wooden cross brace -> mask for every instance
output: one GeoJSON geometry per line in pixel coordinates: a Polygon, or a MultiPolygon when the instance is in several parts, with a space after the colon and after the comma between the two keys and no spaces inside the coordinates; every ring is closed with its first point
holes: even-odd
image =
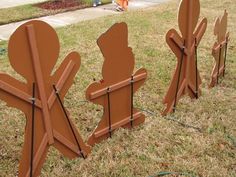
{"type": "Polygon", "coordinates": [[[65,95],[73,82],[73,79],[80,66],[80,56],[74,52],[70,53],[63,62],[53,76],[50,76],[51,71],[47,72],[48,68],[53,67],[54,63],[56,62],[59,51],[59,43],[55,32],[50,26],[43,22],[39,21],[31,21],[18,28],[9,41],[9,55],[11,64],[16,71],[26,78],[27,82],[26,84],[19,81],[5,74],[0,74],[0,99],[4,100],[8,105],[19,109],[25,113],[27,120],[25,132],[25,139],[22,156],[19,169],[19,176],[25,177],[32,176],[37,176],[40,174],[41,168],[45,160],[49,147],[53,146],[69,158],[80,156],[86,157],[90,151],[89,147],[85,145],[76,128],[71,121],[66,119],[67,116],[64,114],[62,105],[60,105],[60,101],[63,101],[65,95]],[[35,111],[33,112],[32,104],[35,104],[35,111]],[[49,54],[51,60],[45,60],[49,54]],[[35,97],[31,97],[33,92],[35,92],[35,97]],[[34,91],[32,85],[36,85],[34,91]],[[53,85],[55,85],[56,90],[53,89],[53,85]],[[43,42],[49,39],[48,43],[43,42]]]}
{"type": "Polygon", "coordinates": [[[226,60],[227,54],[227,50],[229,39],[229,32],[227,32],[227,20],[228,14],[226,10],[225,10],[224,14],[221,18],[219,17],[216,19],[215,24],[214,33],[217,37],[217,41],[214,44],[212,50],[212,54],[215,60],[215,64],[212,71],[211,75],[211,79],[209,87],[213,87],[218,84],[219,80],[219,77],[222,76],[224,77],[225,72],[226,60]]]}
{"type": "Polygon", "coordinates": [[[200,5],[199,0],[182,0],[180,3],[178,20],[179,22],[179,27],[182,34],[181,37],[175,29],[171,29],[166,35],[166,41],[169,46],[176,56],[177,58],[177,66],[174,73],[169,89],[163,101],[164,104],[168,104],[166,108],[162,114],[165,115],[170,112],[174,112],[176,108],[176,104],[182,95],[187,94],[192,98],[197,98],[200,94],[200,90],[199,85],[200,87],[201,81],[200,76],[197,67],[197,48],[205,32],[207,25],[207,21],[205,18],[201,21],[199,25],[197,26],[200,10],[200,5]]]}
{"type": "Polygon", "coordinates": [[[131,82],[133,82],[135,92],[137,89],[137,84],[143,81],[147,78],[147,73],[145,72],[141,72],[143,73],[138,73],[134,75],[132,79],[127,79],[123,81],[119,82],[96,91],[89,94],[89,100],[93,101],[102,97],[105,101],[104,109],[105,109],[103,118],[104,117],[105,117],[103,122],[100,122],[100,126],[93,134],[89,139],[88,143],[93,146],[94,142],[98,143],[100,140],[104,139],[104,136],[109,136],[110,131],[114,131],[114,130],[119,128],[120,127],[131,127],[131,121],[135,122],[134,126],[135,125],[137,125],[143,122],[144,120],[143,114],[135,109],[132,118],[130,113],[128,117],[128,115],[124,117],[117,117],[119,108],[116,108],[120,106],[121,105],[115,104],[111,104],[117,102],[116,100],[112,101],[120,96],[117,96],[126,93],[127,97],[126,98],[129,103],[130,101],[130,104],[126,105],[130,110],[129,114],[131,111],[131,91],[131,82]],[[108,89],[110,95],[111,101],[110,105],[112,114],[111,115],[111,123],[110,127],[109,127],[108,102],[107,93],[108,95],[108,89]],[[99,141],[95,140],[93,139],[99,139],[99,141]]]}

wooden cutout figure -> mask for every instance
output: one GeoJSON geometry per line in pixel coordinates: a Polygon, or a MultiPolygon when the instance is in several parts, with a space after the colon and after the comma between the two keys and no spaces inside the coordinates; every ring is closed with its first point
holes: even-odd
{"type": "Polygon", "coordinates": [[[207,20],[205,17],[197,27],[200,11],[200,5],[199,0],[181,0],[179,8],[178,22],[180,31],[182,35],[180,36],[176,30],[172,29],[167,33],[166,38],[167,43],[176,56],[177,58],[177,66],[174,73],[169,89],[163,101],[164,104],[167,104],[167,106],[163,113],[163,115],[170,113],[175,111],[176,105],[181,96],[188,94],[192,98],[197,98],[201,94],[199,86],[200,86],[201,82],[200,76],[197,67],[197,48],[205,32],[207,25],[207,20]]]}
{"type": "Polygon", "coordinates": [[[126,128],[130,128],[133,126],[137,126],[145,121],[145,116],[140,112],[137,109],[133,108],[133,95],[144,83],[147,77],[147,73],[145,69],[141,68],[132,75],[134,70],[135,60],[132,50],[128,45],[128,29],[126,23],[117,23],[110,28],[107,32],[100,36],[97,42],[101,50],[105,60],[103,65],[102,72],[103,79],[99,82],[92,83],[88,88],[86,92],[86,98],[96,104],[102,105],[104,108],[104,112],[101,120],[95,130],[89,138],[88,144],[93,145],[109,137],[115,129],[117,129],[121,127],[126,128]]]}
{"type": "Polygon", "coordinates": [[[18,109],[25,113],[27,121],[26,122],[23,151],[19,168],[19,176],[24,177],[39,175],[47,154],[49,147],[53,146],[58,149],[61,153],[70,158],[81,156],[86,157],[90,151],[89,147],[85,145],[76,128],[66,115],[68,114],[62,105],[65,96],[72,84],[75,76],[80,66],[80,57],[78,53],[73,52],[68,55],[53,75],[52,71],[57,61],[59,54],[59,41],[56,33],[52,27],[41,21],[30,21],[19,27],[10,38],[8,49],[10,62],[16,72],[25,78],[26,82],[21,82],[10,76],[2,73],[0,75],[0,99],[3,100],[10,106],[18,109]]]}
{"type": "Polygon", "coordinates": [[[229,39],[229,32],[227,32],[227,20],[228,14],[226,10],[225,10],[224,14],[220,19],[220,17],[216,19],[214,31],[214,35],[218,36],[217,37],[217,43],[216,41],[212,49],[212,54],[215,59],[215,63],[216,62],[212,71],[211,78],[210,87],[214,87],[217,83],[218,85],[218,80],[220,76],[224,76],[225,72],[225,66],[227,51],[227,46],[229,39]]]}

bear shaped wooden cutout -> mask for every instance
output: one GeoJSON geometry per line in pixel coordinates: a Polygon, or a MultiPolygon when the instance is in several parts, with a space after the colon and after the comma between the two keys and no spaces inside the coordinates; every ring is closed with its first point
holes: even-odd
{"type": "Polygon", "coordinates": [[[24,24],[17,29],[10,38],[8,47],[10,63],[16,72],[25,78],[26,82],[21,82],[10,76],[2,73],[0,75],[0,99],[6,102],[7,105],[18,109],[25,113],[26,117],[26,124],[23,151],[19,167],[19,176],[24,177],[30,177],[39,175],[47,154],[49,147],[53,146],[66,156],[70,158],[81,156],[85,158],[90,151],[89,146],[86,146],[73,123],[69,119],[67,111],[63,106],[63,99],[71,86],[74,78],[80,66],[80,57],[78,53],[73,52],[68,55],[57,70],[53,74],[52,71],[59,55],[59,41],[56,33],[52,27],[41,21],[31,21],[24,24]]]}
{"type": "Polygon", "coordinates": [[[229,39],[229,32],[227,32],[227,20],[228,14],[226,10],[225,10],[224,14],[220,19],[220,17],[216,19],[214,31],[214,35],[218,36],[217,37],[217,41],[213,46],[212,50],[212,54],[215,60],[215,64],[211,75],[211,81],[209,87],[213,87],[217,84],[218,84],[219,77],[222,76],[224,77],[225,72],[225,68],[227,52],[227,47],[229,39]]]}
{"type": "Polygon", "coordinates": [[[147,77],[147,72],[144,68],[137,70],[134,75],[133,72],[135,63],[135,59],[132,50],[128,45],[128,29],[126,23],[118,23],[113,25],[109,30],[100,36],[97,42],[100,48],[102,53],[105,60],[103,65],[102,72],[103,79],[99,82],[92,83],[87,89],[86,94],[86,99],[96,104],[102,105],[104,107],[104,111],[101,120],[95,130],[89,138],[87,143],[92,146],[97,143],[111,136],[112,132],[116,129],[121,127],[128,128],[141,124],[145,121],[145,116],[140,112],[137,109],[133,108],[133,95],[144,83],[147,77]]]}
{"type": "Polygon", "coordinates": [[[175,29],[171,29],[166,35],[166,41],[169,46],[177,58],[177,66],[174,73],[172,80],[167,93],[163,101],[163,103],[167,105],[166,108],[162,114],[165,115],[168,113],[174,112],[176,108],[176,104],[182,95],[187,94],[192,98],[198,98],[201,93],[199,88],[201,81],[197,66],[197,48],[205,32],[207,25],[207,20],[208,19],[204,18],[197,27],[200,11],[200,5],[199,0],[181,0],[179,8],[178,21],[180,31],[182,35],[180,36],[175,29]]]}

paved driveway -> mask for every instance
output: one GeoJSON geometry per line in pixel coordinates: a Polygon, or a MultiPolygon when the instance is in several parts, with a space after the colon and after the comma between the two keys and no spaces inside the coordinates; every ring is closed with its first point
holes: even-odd
{"type": "MultiPolygon", "coordinates": [[[[55,15],[38,18],[37,19],[37,20],[41,20],[46,22],[48,23],[55,28],[77,23],[81,21],[89,20],[92,19],[109,15],[119,14],[123,12],[119,12],[115,11],[116,6],[113,4],[106,4],[108,5],[99,6],[95,8],[89,8],[68,12],[67,12],[55,15]]],[[[129,6],[128,8],[129,10],[133,10],[145,8],[152,7],[161,3],[166,2],[169,0],[133,0],[129,2],[129,6]]],[[[0,26],[0,40],[8,40],[10,36],[15,30],[15,29],[28,20],[27,20],[19,22],[8,24],[0,26]]],[[[0,2],[2,1],[6,1],[4,0],[0,0],[0,2]]],[[[21,0],[17,0],[15,1],[19,1],[21,0]]],[[[39,1],[41,0],[36,0],[39,1]]]]}

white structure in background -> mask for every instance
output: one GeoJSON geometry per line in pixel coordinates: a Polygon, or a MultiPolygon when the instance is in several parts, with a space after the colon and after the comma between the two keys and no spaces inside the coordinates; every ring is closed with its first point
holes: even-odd
{"type": "Polygon", "coordinates": [[[6,8],[18,6],[28,4],[32,4],[45,1],[47,0],[0,0],[0,9],[2,8],[6,8]]]}

